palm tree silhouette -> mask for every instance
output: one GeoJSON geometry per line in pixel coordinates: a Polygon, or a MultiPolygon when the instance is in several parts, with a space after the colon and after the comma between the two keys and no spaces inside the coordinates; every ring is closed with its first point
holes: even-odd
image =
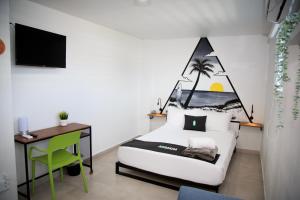
{"type": "Polygon", "coordinates": [[[201,58],[201,59],[196,58],[194,61],[194,63],[192,65],[193,69],[190,72],[191,75],[194,72],[198,72],[197,78],[195,83],[186,100],[184,106],[184,108],[187,108],[190,102],[194,92],[198,84],[201,73],[209,78],[210,78],[209,72],[213,72],[212,68],[214,68],[214,66],[207,62],[211,62],[210,61],[209,59],[205,59],[201,58]]]}

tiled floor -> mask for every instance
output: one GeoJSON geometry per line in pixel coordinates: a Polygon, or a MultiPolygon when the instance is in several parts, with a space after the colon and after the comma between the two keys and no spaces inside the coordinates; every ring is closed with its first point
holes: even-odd
{"type": "MultiPolygon", "coordinates": [[[[155,199],[162,200],[176,200],[179,192],[164,188],[125,177],[121,176],[115,174],[115,162],[117,158],[117,151],[114,150],[94,159],[94,175],[88,175],[88,168],[85,167],[89,184],[89,192],[84,194],[81,179],[79,176],[75,177],[65,176],[64,182],[60,183],[59,179],[54,180],[57,194],[57,199],[70,200],[88,199],[92,200],[97,199],[110,200],[114,199],[131,200],[151,200],[155,199]]],[[[220,188],[220,193],[221,193],[247,200],[259,200],[264,199],[263,194],[263,187],[260,160],[258,155],[236,152],[233,157],[224,182],[220,188]]],[[[48,182],[37,184],[36,192],[33,196],[33,200],[42,200],[50,199],[50,190],[48,182]]]]}

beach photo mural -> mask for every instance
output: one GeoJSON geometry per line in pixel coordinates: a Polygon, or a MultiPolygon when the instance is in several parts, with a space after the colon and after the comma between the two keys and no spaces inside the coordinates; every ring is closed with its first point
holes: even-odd
{"type": "Polygon", "coordinates": [[[178,80],[162,110],[167,109],[167,105],[172,105],[186,109],[191,108],[200,108],[206,110],[211,110],[219,112],[230,112],[233,116],[233,121],[251,121],[248,114],[233,85],[228,75],[225,74],[225,70],[217,56],[211,55],[214,50],[206,37],[200,39],[191,57],[181,75],[182,79],[178,80]]]}

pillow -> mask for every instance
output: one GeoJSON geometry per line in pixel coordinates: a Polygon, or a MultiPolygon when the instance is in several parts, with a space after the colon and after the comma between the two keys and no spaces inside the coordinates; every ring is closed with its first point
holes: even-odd
{"type": "Polygon", "coordinates": [[[220,112],[208,111],[204,111],[206,114],[207,115],[206,128],[207,131],[228,131],[229,129],[230,122],[232,117],[232,114],[230,113],[220,112]]]}
{"type": "Polygon", "coordinates": [[[203,110],[199,108],[189,109],[183,109],[173,106],[168,106],[168,108],[167,123],[172,124],[170,125],[176,126],[182,129],[184,128],[185,120],[185,119],[184,115],[199,116],[207,116],[206,123],[206,131],[228,131],[232,115],[231,113],[220,112],[203,110]]]}
{"type": "Polygon", "coordinates": [[[172,124],[170,125],[178,126],[182,129],[184,125],[184,110],[176,107],[174,106],[170,106],[168,107],[167,118],[167,123],[172,124]]]}
{"type": "Polygon", "coordinates": [[[180,127],[182,130],[184,127],[184,123],[185,119],[184,116],[185,114],[189,115],[198,116],[203,116],[206,114],[200,109],[185,109],[179,108],[175,106],[168,106],[167,119],[167,123],[171,124],[171,125],[180,127]]]}
{"type": "Polygon", "coordinates": [[[187,109],[185,110],[185,114],[195,116],[206,116],[206,112],[203,110],[199,108],[193,108],[191,109],[187,109]]]}
{"type": "Polygon", "coordinates": [[[206,120],[207,116],[195,116],[185,115],[184,131],[185,130],[190,130],[201,131],[205,132],[206,130],[206,120]]]}

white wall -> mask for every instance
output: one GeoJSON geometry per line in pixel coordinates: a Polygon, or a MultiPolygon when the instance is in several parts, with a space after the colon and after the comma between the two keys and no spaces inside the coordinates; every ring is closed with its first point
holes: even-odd
{"type": "MultiPolygon", "coordinates": [[[[67,14],[54,10],[26,0],[13,0],[11,4],[11,21],[46,30],[67,36],[67,69],[54,69],[12,65],[13,104],[14,130],[17,131],[16,121],[19,116],[27,116],[29,120],[29,129],[34,130],[57,125],[57,113],[63,110],[70,112],[70,121],[91,124],[93,128],[93,153],[95,154],[149,130],[149,120],[146,115],[151,110],[156,107],[156,99],[161,96],[164,104],[172,89],[198,42],[199,38],[163,40],[147,40],[143,41],[125,34],[120,33],[67,14]]],[[[255,112],[255,121],[263,122],[265,83],[265,68],[267,61],[267,46],[266,38],[262,36],[237,36],[233,37],[213,37],[209,39],[218,56],[235,86],[246,108],[250,110],[251,104],[254,104],[255,112]]],[[[259,150],[261,133],[255,129],[244,129],[239,140],[239,147],[248,149],[259,150]]],[[[18,176],[23,180],[23,153],[20,145],[16,145],[18,176]]],[[[14,46],[14,35],[12,31],[12,46],[14,46]]],[[[15,53],[13,47],[11,53],[15,53]]]]}
{"type": "MultiPolygon", "coordinates": [[[[63,110],[69,111],[70,121],[84,123],[92,125],[93,131],[93,155],[138,135],[137,128],[138,74],[138,69],[141,63],[141,40],[106,28],[40,5],[29,1],[21,0],[13,0],[11,8],[11,20],[15,23],[19,23],[53,32],[67,36],[67,69],[30,67],[26,66],[12,66],[13,98],[15,133],[17,129],[16,121],[19,116],[27,116],[29,120],[29,129],[34,130],[54,126],[58,124],[57,113],[63,110]]],[[[18,149],[17,155],[19,177],[22,173],[23,153],[20,149],[20,145],[16,145],[18,149]]],[[[14,42],[12,39],[12,47],[14,42]]]]}
{"type": "Polygon", "coordinates": [[[13,123],[12,108],[12,99],[11,76],[10,48],[10,36],[9,29],[10,31],[9,20],[9,0],[0,0],[0,37],[4,42],[6,46],[6,50],[4,54],[0,55],[0,97],[1,101],[0,106],[0,174],[5,174],[9,180],[10,190],[0,193],[0,199],[8,199],[12,200],[17,199],[16,182],[16,173],[15,156],[13,123]]]}
{"type": "Polygon", "coordinates": [[[262,156],[262,162],[264,183],[265,197],[267,200],[296,199],[300,199],[300,190],[299,192],[300,178],[299,168],[300,166],[300,159],[299,155],[300,149],[300,136],[299,132],[300,128],[300,119],[294,120],[292,117],[292,110],[294,93],[295,89],[296,73],[297,68],[299,68],[299,57],[300,53],[299,46],[289,46],[289,56],[288,63],[289,69],[288,73],[291,80],[286,85],[284,88],[284,93],[285,99],[283,105],[285,109],[284,113],[282,116],[285,128],[281,129],[276,128],[277,122],[277,113],[276,109],[277,107],[272,93],[273,91],[274,69],[275,57],[274,59],[275,52],[274,41],[271,41],[269,70],[268,75],[269,78],[267,87],[266,100],[265,130],[263,135],[262,156]]]}
{"type": "MultiPolygon", "coordinates": [[[[266,37],[258,35],[250,36],[238,36],[216,37],[207,37],[215,51],[215,55],[219,58],[236,89],[246,109],[250,112],[251,105],[254,104],[254,121],[263,123],[264,115],[264,105],[266,78],[266,74],[268,59],[268,45],[266,37]]],[[[144,104],[140,105],[139,110],[139,132],[146,133],[149,129],[147,123],[149,120],[145,114],[156,108],[157,97],[161,97],[164,103],[167,99],[190,57],[199,39],[200,38],[188,38],[184,39],[156,40],[148,40],[144,41],[143,64],[142,78],[140,87],[141,95],[141,100],[144,104]]],[[[239,148],[254,150],[259,150],[260,148],[262,131],[251,128],[242,128],[238,144],[239,148]]],[[[200,79],[199,85],[203,85],[207,91],[209,85],[204,79],[200,79]]],[[[207,79],[206,81],[212,81],[207,79]]]]}

